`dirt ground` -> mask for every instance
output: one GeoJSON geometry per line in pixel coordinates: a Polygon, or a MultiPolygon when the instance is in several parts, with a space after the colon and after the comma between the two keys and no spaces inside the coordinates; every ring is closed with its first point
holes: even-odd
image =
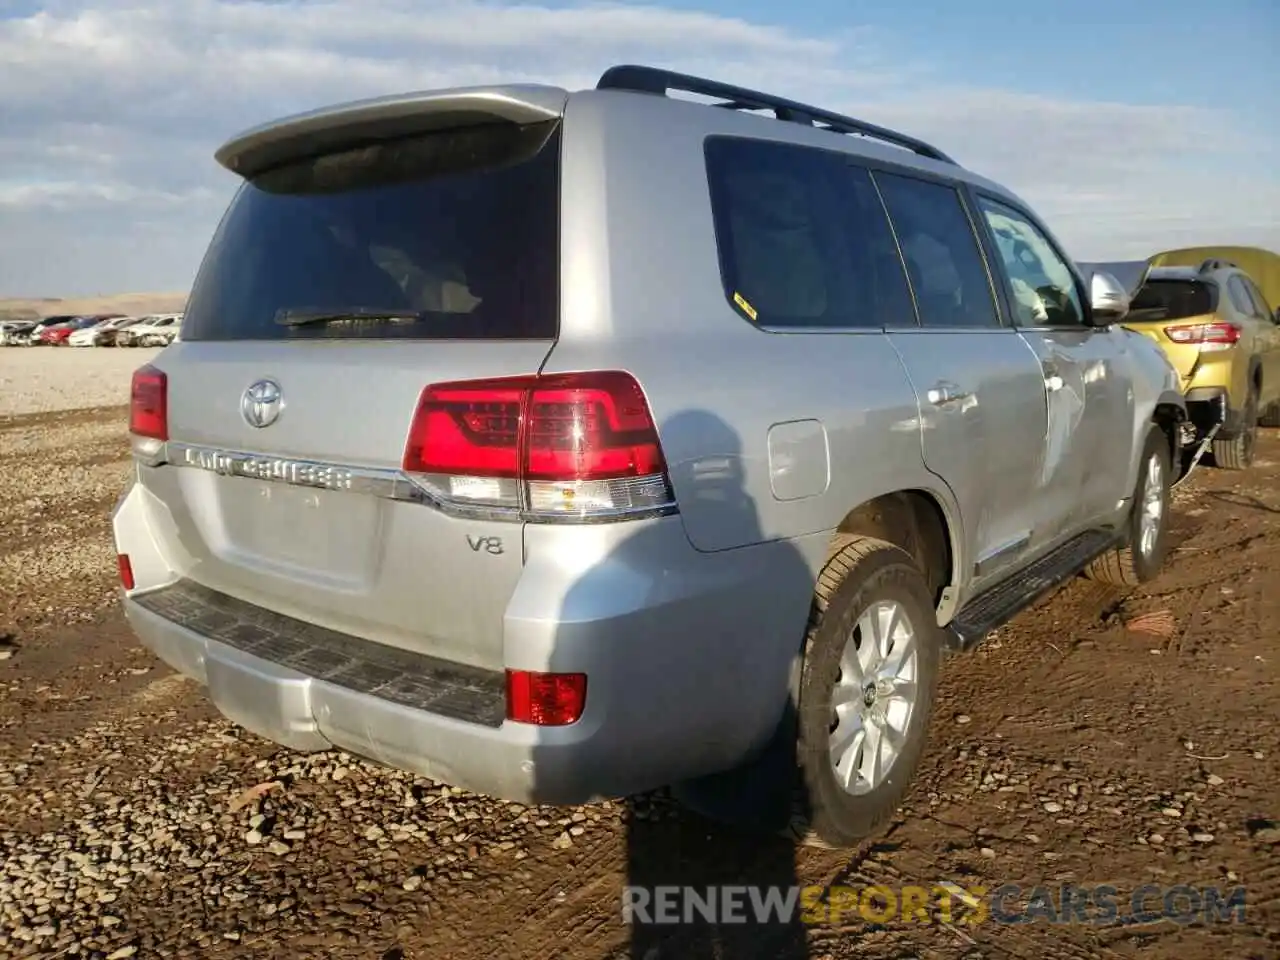
{"type": "Polygon", "coordinates": [[[929,755],[907,802],[887,834],[853,856],[792,847],[714,827],[657,796],[572,810],[526,808],[487,800],[341,756],[300,756],[274,747],[217,718],[191,684],[176,677],[133,640],[116,600],[107,516],[128,472],[122,408],[0,418],[0,956],[138,957],[565,958],[964,958],[1160,958],[1232,960],[1280,955],[1280,433],[1264,433],[1257,467],[1242,476],[1204,468],[1176,494],[1176,548],[1162,577],[1129,596],[1080,581],[1024,614],[972,653],[948,662],[929,755]],[[931,905],[927,923],[893,918],[875,926],[854,911],[804,924],[636,927],[620,918],[625,884],[779,884],[932,889],[947,882],[990,890],[1017,883],[1002,909],[1035,902],[1034,887],[1052,894],[1033,922],[1015,924],[931,905]],[[1232,922],[1051,923],[1043,918],[1066,884],[1115,887],[1123,915],[1132,892],[1151,883],[1151,908],[1174,885],[1246,891],[1244,916],[1232,922]]]}

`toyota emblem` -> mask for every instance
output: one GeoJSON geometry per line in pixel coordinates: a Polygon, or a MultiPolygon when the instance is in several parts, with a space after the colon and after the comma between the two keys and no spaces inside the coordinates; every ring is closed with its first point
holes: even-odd
{"type": "Polygon", "coordinates": [[[254,428],[264,428],[272,424],[278,419],[283,407],[282,393],[278,384],[271,380],[265,379],[251,384],[244,392],[241,402],[241,413],[246,422],[254,428]]]}

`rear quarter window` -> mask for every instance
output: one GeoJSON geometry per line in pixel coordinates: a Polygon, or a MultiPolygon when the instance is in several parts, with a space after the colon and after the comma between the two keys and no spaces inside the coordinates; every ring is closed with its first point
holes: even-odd
{"type": "Polygon", "coordinates": [[[724,294],[734,309],[751,323],[767,328],[882,329],[885,325],[916,324],[906,273],[869,172],[840,152],[747,138],[716,136],[705,141],[705,155],[724,294]]]}
{"type": "Polygon", "coordinates": [[[1253,316],[1258,313],[1255,305],[1241,277],[1232,275],[1227,282],[1228,294],[1235,310],[1246,317],[1253,316]]]}
{"type": "Polygon", "coordinates": [[[382,339],[548,339],[556,336],[558,320],[559,123],[524,126],[497,124],[442,131],[294,161],[256,176],[241,187],[213,238],[194,285],[183,323],[183,340],[382,339]]]}

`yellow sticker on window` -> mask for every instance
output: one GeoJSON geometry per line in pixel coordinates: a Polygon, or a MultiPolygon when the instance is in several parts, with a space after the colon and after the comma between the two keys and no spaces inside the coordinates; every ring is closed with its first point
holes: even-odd
{"type": "Polygon", "coordinates": [[[753,322],[757,320],[757,312],[743,296],[739,293],[735,292],[733,295],[733,300],[749,317],[753,322]]]}

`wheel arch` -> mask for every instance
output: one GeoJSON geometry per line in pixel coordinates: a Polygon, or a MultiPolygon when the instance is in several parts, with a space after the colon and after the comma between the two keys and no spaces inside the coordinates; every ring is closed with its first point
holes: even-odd
{"type": "Polygon", "coordinates": [[[828,557],[832,556],[853,536],[873,537],[899,546],[914,558],[924,573],[936,608],[940,610],[944,604],[948,590],[961,582],[961,565],[964,556],[962,534],[958,513],[948,499],[929,489],[913,487],[881,494],[861,503],[849,510],[833,532],[828,547],[828,557]]]}

